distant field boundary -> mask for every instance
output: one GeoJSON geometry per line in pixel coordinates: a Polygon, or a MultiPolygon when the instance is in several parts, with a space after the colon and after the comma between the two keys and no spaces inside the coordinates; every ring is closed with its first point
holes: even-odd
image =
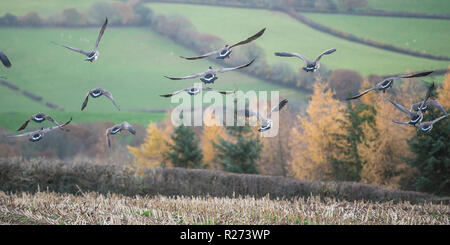
{"type": "Polygon", "coordinates": [[[206,196],[223,197],[252,196],[258,198],[267,196],[272,199],[278,198],[285,199],[314,196],[326,197],[350,201],[363,200],[377,202],[395,202],[408,201],[412,203],[441,203],[446,205],[450,204],[450,197],[439,197],[428,194],[411,191],[389,190],[370,185],[353,182],[341,182],[301,181],[296,179],[283,177],[247,174],[239,174],[201,169],[166,168],[156,167],[143,169],[141,173],[136,175],[137,170],[126,163],[115,163],[109,162],[101,163],[88,160],[76,161],[48,160],[44,158],[37,158],[28,160],[21,158],[0,158],[0,190],[7,192],[37,192],[42,189],[62,193],[80,194],[87,191],[93,191],[104,194],[111,193],[116,193],[128,196],[142,195],[187,196],[206,196]]]}
{"type": "Polygon", "coordinates": [[[312,28],[325,33],[350,41],[355,42],[377,48],[398,53],[409,55],[422,58],[437,60],[450,61],[450,57],[442,56],[438,56],[417,51],[415,51],[403,48],[373,40],[365,38],[361,38],[349,33],[344,32],[337,30],[331,28],[318,23],[308,18],[297,12],[291,10],[287,10],[283,11],[293,18],[312,28]]]}
{"type": "Polygon", "coordinates": [[[19,87],[12,83],[2,79],[0,79],[0,84],[12,90],[21,94],[21,95],[25,96],[34,101],[37,103],[39,103],[43,104],[51,109],[60,111],[64,111],[64,108],[57,105],[53,103],[46,101],[43,100],[43,97],[37,95],[33,93],[26,90],[21,90],[19,87]]]}
{"type": "MultiPolygon", "coordinates": [[[[315,8],[294,7],[295,11],[308,12],[314,13],[335,14],[347,15],[368,16],[390,17],[409,18],[415,18],[438,19],[446,19],[450,20],[450,15],[442,14],[433,14],[412,12],[392,11],[388,11],[376,9],[363,10],[349,11],[331,10],[315,8]]],[[[274,6],[250,6],[245,4],[239,5],[235,4],[219,3],[214,4],[205,2],[196,2],[185,0],[148,0],[144,1],[150,3],[153,2],[158,3],[181,4],[202,5],[213,6],[217,6],[237,8],[260,9],[276,10],[280,7],[274,6]]]]}

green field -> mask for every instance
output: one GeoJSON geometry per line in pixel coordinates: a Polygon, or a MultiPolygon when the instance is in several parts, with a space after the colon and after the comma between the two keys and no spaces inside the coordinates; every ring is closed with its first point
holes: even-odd
{"type": "Polygon", "coordinates": [[[337,48],[337,53],[323,58],[321,63],[331,69],[350,69],[359,71],[362,75],[377,74],[393,74],[402,73],[408,70],[418,71],[430,69],[443,69],[448,67],[449,62],[425,59],[396,53],[375,48],[341,39],[313,29],[283,13],[265,10],[229,8],[194,5],[151,3],[146,4],[156,12],[168,15],[173,14],[184,15],[195,25],[199,32],[216,35],[230,43],[238,42],[252,35],[262,28],[267,27],[266,33],[259,39],[254,42],[265,50],[267,61],[272,64],[280,62],[286,62],[296,69],[302,64],[300,60],[292,58],[281,58],[272,54],[277,51],[297,52],[307,57],[314,58],[324,50],[332,47],[337,48]],[[241,24],[244,19],[246,24],[241,24]]]}
{"type": "Polygon", "coordinates": [[[400,47],[413,50],[420,51],[436,55],[446,56],[450,56],[450,37],[449,33],[450,27],[450,20],[439,20],[433,19],[411,18],[381,17],[342,15],[304,13],[305,16],[323,25],[361,37],[379,41],[400,47]]]}
{"type": "Polygon", "coordinates": [[[369,8],[390,11],[413,12],[421,13],[440,14],[450,14],[450,1],[446,0],[386,0],[367,0],[369,8]]]}
{"type": "MultiPolygon", "coordinates": [[[[143,28],[107,28],[99,47],[100,55],[99,59],[93,63],[86,62],[83,55],[68,50],[50,43],[52,41],[87,50],[92,48],[98,33],[98,28],[0,28],[0,43],[11,44],[1,48],[9,56],[13,65],[10,69],[1,68],[2,74],[21,89],[30,91],[65,109],[65,113],[77,113],[77,121],[94,120],[110,120],[109,116],[113,114],[122,115],[115,117],[115,123],[126,119],[130,122],[149,122],[145,117],[161,119],[160,115],[152,116],[147,113],[129,114],[126,110],[166,109],[176,106],[167,98],[158,96],[191,86],[201,80],[196,79],[174,81],[164,78],[163,75],[182,76],[205,71],[211,64],[206,60],[193,62],[180,59],[177,55],[195,55],[191,51],[175,44],[169,40],[143,28]],[[101,87],[111,92],[123,111],[117,111],[110,101],[105,98],[91,99],[82,114],[79,110],[88,90],[97,87],[101,87]]],[[[293,101],[303,101],[307,98],[306,94],[282,87],[250,77],[239,72],[228,72],[220,75],[213,88],[223,90],[253,90],[280,91],[280,95],[293,101]]],[[[47,112],[51,110],[4,86],[0,86],[1,103],[0,113],[15,112],[30,114],[39,111],[47,112]]],[[[16,126],[4,125],[5,120],[0,120],[0,127],[12,128],[16,126]]]]}

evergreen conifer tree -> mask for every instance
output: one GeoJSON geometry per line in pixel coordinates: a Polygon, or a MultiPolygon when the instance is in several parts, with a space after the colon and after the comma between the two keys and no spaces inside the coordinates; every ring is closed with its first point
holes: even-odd
{"type": "Polygon", "coordinates": [[[170,160],[174,167],[191,168],[200,168],[201,166],[203,156],[202,152],[199,147],[199,139],[195,136],[195,132],[191,129],[183,125],[181,125],[176,128],[175,129],[174,133],[171,137],[173,143],[168,145],[171,149],[166,155],[169,160],[170,160]]]}

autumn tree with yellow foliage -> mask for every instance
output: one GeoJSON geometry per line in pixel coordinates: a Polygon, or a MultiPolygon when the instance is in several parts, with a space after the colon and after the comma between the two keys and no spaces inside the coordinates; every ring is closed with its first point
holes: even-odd
{"type": "Polygon", "coordinates": [[[367,122],[363,126],[364,135],[365,140],[359,144],[358,149],[359,154],[364,163],[361,175],[361,182],[371,184],[393,188],[399,188],[409,186],[414,174],[414,169],[410,167],[406,160],[408,158],[413,158],[414,156],[409,147],[407,141],[415,134],[415,128],[405,125],[394,124],[391,120],[405,121],[409,120],[408,116],[403,113],[387,100],[388,96],[398,103],[408,107],[414,101],[416,102],[422,100],[425,95],[425,90],[423,85],[411,79],[407,82],[403,82],[397,89],[396,97],[388,93],[380,93],[376,94],[376,99],[373,105],[375,109],[376,113],[373,124],[367,122]]]}
{"type": "Polygon", "coordinates": [[[345,132],[337,121],[340,120],[345,121],[344,113],[345,105],[337,99],[333,98],[334,94],[327,84],[318,79],[314,85],[314,91],[310,102],[306,112],[306,116],[297,116],[301,128],[292,128],[292,140],[290,141],[291,155],[290,165],[297,178],[308,180],[323,180],[329,178],[329,174],[332,170],[329,159],[334,158],[339,158],[341,153],[336,148],[334,144],[334,134],[341,134],[345,132]]]}
{"type": "Polygon", "coordinates": [[[144,140],[143,144],[137,147],[128,146],[128,150],[134,157],[134,165],[140,168],[159,166],[161,165],[170,167],[171,163],[164,157],[166,153],[170,151],[170,147],[166,144],[170,141],[170,132],[174,129],[167,127],[163,130],[159,129],[155,123],[150,123],[147,129],[147,136],[144,140]]]}

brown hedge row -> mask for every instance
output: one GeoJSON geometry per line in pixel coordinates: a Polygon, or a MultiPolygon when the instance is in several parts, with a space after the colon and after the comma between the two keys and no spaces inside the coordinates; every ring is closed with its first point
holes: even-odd
{"type": "Polygon", "coordinates": [[[350,201],[357,200],[367,200],[379,202],[392,201],[408,201],[412,203],[428,202],[450,204],[450,198],[442,198],[423,193],[409,191],[389,190],[363,184],[351,182],[313,182],[301,181],[291,178],[257,175],[236,174],[199,169],[165,168],[149,168],[139,177],[135,175],[136,171],[124,164],[104,163],[89,161],[80,161],[76,162],[56,160],[48,160],[41,158],[27,160],[20,158],[0,158],[0,190],[11,192],[35,192],[39,189],[65,193],[80,194],[80,191],[95,191],[101,193],[118,193],[130,196],[139,195],[192,196],[215,196],[220,197],[247,196],[262,197],[267,195],[271,198],[283,198],[287,199],[312,195],[350,201]]]}

